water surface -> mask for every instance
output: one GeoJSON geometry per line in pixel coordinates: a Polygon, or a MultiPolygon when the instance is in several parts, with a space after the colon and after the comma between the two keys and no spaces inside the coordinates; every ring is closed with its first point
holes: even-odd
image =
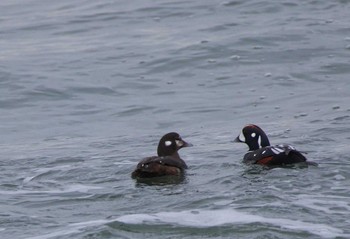
{"type": "Polygon", "coordinates": [[[215,1],[133,1],[115,0],[100,2],[89,0],[48,2],[41,0],[2,0],[0,4],[0,135],[0,204],[0,238],[146,238],[350,238],[350,165],[349,161],[350,91],[349,85],[350,61],[350,1],[331,1],[215,1]],[[306,152],[309,160],[319,163],[318,167],[265,169],[243,165],[241,161],[247,149],[245,145],[231,143],[244,125],[249,123],[258,124],[268,132],[271,143],[289,143],[306,152]],[[184,179],[167,182],[137,183],[129,177],[140,158],[155,154],[158,141],[162,135],[175,130],[196,146],[179,152],[190,166],[184,179]]]}

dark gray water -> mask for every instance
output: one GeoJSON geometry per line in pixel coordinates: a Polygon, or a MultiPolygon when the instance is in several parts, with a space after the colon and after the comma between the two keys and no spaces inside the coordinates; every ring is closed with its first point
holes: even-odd
{"type": "Polygon", "coordinates": [[[75,1],[1,0],[0,8],[0,237],[25,239],[64,238],[339,238],[350,238],[350,151],[348,145],[350,137],[350,0],[316,1],[209,0],[187,1],[113,0],[107,1],[81,0],[75,1]],[[319,163],[319,167],[263,169],[245,166],[241,162],[247,146],[231,142],[246,123],[256,123],[267,131],[273,144],[288,143],[307,153],[309,160],[319,163]],[[196,146],[179,152],[190,167],[184,180],[168,182],[138,183],[129,177],[140,158],[155,154],[159,138],[169,131],[176,131],[196,146]]]}

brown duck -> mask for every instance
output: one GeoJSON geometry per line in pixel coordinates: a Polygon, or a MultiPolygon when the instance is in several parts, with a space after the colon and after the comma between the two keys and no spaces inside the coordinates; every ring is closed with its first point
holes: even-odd
{"type": "Polygon", "coordinates": [[[132,178],[147,178],[164,176],[169,175],[180,175],[188,168],[184,160],[180,158],[178,152],[181,148],[188,147],[192,146],[192,144],[188,143],[182,139],[180,135],[176,132],[172,132],[164,135],[160,140],[158,145],[157,152],[158,156],[153,156],[142,159],[138,164],[135,169],[132,173],[132,178]]]}

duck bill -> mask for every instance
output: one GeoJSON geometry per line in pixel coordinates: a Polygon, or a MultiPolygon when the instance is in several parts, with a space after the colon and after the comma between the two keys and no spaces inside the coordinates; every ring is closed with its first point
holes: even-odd
{"type": "Polygon", "coordinates": [[[182,147],[191,147],[194,145],[185,141],[183,141],[183,143],[182,147]]]}
{"type": "Polygon", "coordinates": [[[177,147],[180,149],[180,148],[187,147],[192,147],[193,145],[192,144],[187,142],[183,140],[176,140],[177,147]]]}
{"type": "Polygon", "coordinates": [[[233,142],[237,142],[241,143],[244,142],[240,140],[238,135],[233,141],[233,142]]]}

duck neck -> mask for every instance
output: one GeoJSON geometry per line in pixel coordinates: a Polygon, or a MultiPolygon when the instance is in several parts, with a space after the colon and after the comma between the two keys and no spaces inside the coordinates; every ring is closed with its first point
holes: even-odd
{"type": "Polygon", "coordinates": [[[176,151],[172,153],[166,150],[162,150],[162,148],[158,148],[157,152],[159,157],[161,157],[170,156],[174,158],[180,158],[179,153],[178,155],[178,151],[176,151]]]}
{"type": "Polygon", "coordinates": [[[180,159],[180,157],[177,151],[175,152],[170,156],[177,159],[180,159]]]}

